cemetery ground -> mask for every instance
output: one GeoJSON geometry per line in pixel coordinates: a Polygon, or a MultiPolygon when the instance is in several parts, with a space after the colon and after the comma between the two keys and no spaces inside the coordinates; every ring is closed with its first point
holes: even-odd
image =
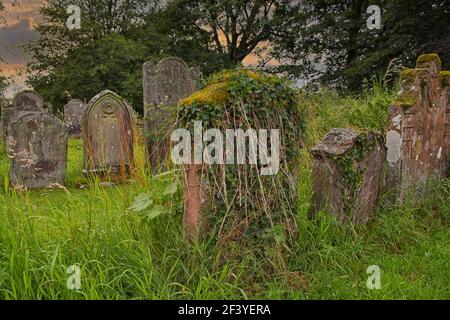
{"type": "Polygon", "coordinates": [[[289,248],[285,267],[274,271],[266,268],[267,254],[243,247],[242,259],[225,261],[221,259],[220,249],[210,242],[192,245],[184,237],[182,223],[183,208],[179,172],[175,171],[154,177],[145,171],[143,143],[137,143],[135,180],[123,185],[105,185],[83,176],[83,149],[81,140],[71,139],[69,143],[66,190],[15,191],[10,188],[8,181],[8,159],[2,145],[0,156],[0,299],[320,299],[450,299],[450,179],[435,187],[435,194],[415,205],[411,204],[394,207],[382,202],[373,221],[363,227],[337,223],[324,213],[313,220],[308,218],[311,195],[311,158],[307,151],[333,127],[354,127],[384,130],[388,105],[394,100],[394,91],[386,91],[375,84],[373,89],[357,97],[339,97],[328,91],[318,94],[301,95],[298,108],[305,108],[308,116],[300,171],[297,224],[299,233],[295,243],[287,244],[289,248]],[[380,266],[382,273],[380,290],[369,290],[366,285],[368,275],[365,270],[372,265],[380,266]],[[81,289],[72,291],[67,288],[67,267],[77,264],[81,269],[81,289]],[[139,213],[130,208],[139,195],[143,202],[153,200],[153,205],[139,213]],[[168,191],[173,181],[178,181],[178,192],[168,191]],[[152,219],[153,208],[158,208],[160,215],[152,219]]]}

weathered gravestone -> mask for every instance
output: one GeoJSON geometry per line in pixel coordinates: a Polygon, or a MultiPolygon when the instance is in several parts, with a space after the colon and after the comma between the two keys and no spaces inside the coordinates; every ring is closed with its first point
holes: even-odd
{"type": "Polygon", "coordinates": [[[21,189],[56,188],[64,186],[65,176],[67,152],[67,131],[62,122],[54,116],[44,113],[32,112],[21,115],[11,124],[9,133],[6,139],[6,145],[8,154],[11,160],[10,173],[10,180],[13,187],[21,189]]]}
{"type": "MultiPolygon", "coordinates": [[[[441,74],[443,88],[444,92],[443,97],[445,97],[445,91],[447,94],[447,100],[446,119],[446,126],[445,135],[447,155],[447,161],[450,161],[450,71],[442,71],[441,74]]],[[[450,163],[449,166],[448,171],[450,171],[450,163]]],[[[450,176],[449,172],[446,176],[450,176]]]]}
{"type": "Polygon", "coordinates": [[[168,108],[176,104],[182,99],[191,95],[199,86],[201,73],[198,68],[190,69],[184,61],[178,58],[171,57],[162,60],[156,65],[152,62],[148,62],[143,65],[143,82],[144,104],[144,127],[147,143],[147,152],[153,171],[159,170],[162,163],[167,157],[169,149],[170,128],[168,108]]]}
{"type": "Polygon", "coordinates": [[[409,196],[415,197],[421,194],[427,194],[430,186],[429,181],[442,179],[447,173],[448,160],[447,155],[449,143],[449,117],[445,115],[449,111],[448,96],[448,85],[443,85],[448,79],[445,74],[440,72],[441,62],[438,56],[434,54],[420,56],[417,61],[416,68],[404,70],[401,74],[400,83],[401,87],[397,99],[389,109],[389,121],[386,140],[388,150],[387,157],[387,168],[386,185],[387,191],[391,196],[392,200],[403,202],[409,196]]]}
{"type": "Polygon", "coordinates": [[[64,107],[64,121],[69,131],[69,135],[75,138],[79,138],[81,134],[81,124],[84,110],[85,106],[82,100],[77,99],[73,99],[67,103],[64,107]]]}
{"type": "Polygon", "coordinates": [[[26,114],[34,112],[40,113],[45,112],[44,105],[44,100],[35,92],[30,90],[26,90],[19,93],[14,97],[11,105],[4,108],[3,111],[2,121],[3,123],[3,135],[4,141],[9,133],[11,123],[15,121],[19,117],[26,114]]]}
{"type": "Polygon", "coordinates": [[[82,129],[82,133],[84,140],[84,151],[85,173],[97,174],[105,178],[123,180],[127,178],[132,169],[134,164],[133,141],[132,109],[123,98],[111,91],[105,90],[93,98],[88,105],[83,115],[82,129]]]}
{"type": "Polygon", "coordinates": [[[381,134],[373,132],[359,132],[348,129],[334,129],[327,134],[321,143],[312,149],[313,159],[313,214],[323,209],[341,221],[349,220],[355,223],[365,223],[371,219],[374,214],[381,191],[382,183],[382,174],[386,156],[386,152],[381,134]]]}

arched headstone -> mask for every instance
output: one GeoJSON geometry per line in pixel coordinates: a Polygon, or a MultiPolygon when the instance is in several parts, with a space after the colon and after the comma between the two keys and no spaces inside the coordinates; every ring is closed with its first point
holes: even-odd
{"type": "Polygon", "coordinates": [[[18,117],[10,126],[10,131],[6,139],[6,145],[8,154],[11,160],[10,173],[10,180],[13,187],[20,189],[29,189],[50,188],[63,187],[65,178],[67,153],[67,131],[62,122],[54,116],[45,113],[31,112],[18,117]]]}
{"type": "Polygon", "coordinates": [[[104,177],[118,179],[123,179],[127,177],[133,167],[134,163],[132,121],[132,109],[123,98],[111,91],[105,90],[93,98],[87,106],[83,115],[82,128],[82,132],[84,139],[84,151],[85,173],[89,173],[98,174],[104,177]]]}
{"type": "Polygon", "coordinates": [[[40,95],[33,91],[29,90],[25,90],[18,93],[13,99],[11,105],[3,109],[3,115],[2,119],[3,125],[3,135],[4,141],[9,133],[11,123],[13,122],[21,116],[33,112],[39,112],[37,113],[45,112],[44,105],[44,101],[40,95]]]}
{"type": "Polygon", "coordinates": [[[199,86],[201,73],[198,68],[190,69],[184,61],[178,58],[171,57],[162,60],[158,63],[148,62],[143,65],[144,114],[144,129],[147,140],[147,152],[153,170],[156,171],[160,168],[161,163],[167,156],[169,148],[169,139],[170,135],[168,131],[170,123],[168,123],[169,107],[176,104],[181,100],[191,95],[199,86]]]}
{"type": "Polygon", "coordinates": [[[85,106],[82,100],[77,99],[73,99],[67,103],[64,107],[64,121],[69,131],[69,135],[76,138],[80,137],[81,131],[81,125],[85,106]]]}
{"type": "Polygon", "coordinates": [[[16,112],[18,112],[18,117],[24,113],[33,112],[45,112],[44,105],[44,101],[42,97],[35,92],[30,90],[26,90],[19,93],[14,97],[12,104],[16,112]]]}

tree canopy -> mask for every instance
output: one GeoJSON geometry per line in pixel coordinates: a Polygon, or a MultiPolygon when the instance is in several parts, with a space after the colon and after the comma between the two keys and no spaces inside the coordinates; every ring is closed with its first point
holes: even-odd
{"type": "Polygon", "coordinates": [[[301,6],[301,10],[297,11],[296,23],[289,26],[281,37],[277,38],[273,53],[280,61],[289,60],[278,68],[306,79],[315,79],[326,84],[356,90],[360,88],[364,79],[368,79],[378,72],[384,72],[390,60],[397,57],[403,65],[413,65],[417,55],[428,52],[437,52],[442,58],[445,64],[450,64],[449,47],[450,33],[448,27],[449,6],[447,0],[378,0],[374,1],[360,0],[303,0],[301,6]],[[378,5],[381,10],[381,29],[369,30],[366,23],[369,16],[366,9],[371,5],[378,5]]]}
{"type": "Polygon", "coordinates": [[[70,96],[88,100],[101,89],[111,89],[130,100],[136,110],[142,110],[142,95],[141,64],[148,60],[156,61],[168,56],[179,56],[191,66],[200,66],[204,75],[241,64],[248,56],[257,57],[261,66],[272,72],[286,72],[296,79],[300,78],[346,90],[358,90],[366,79],[384,71],[391,59],[396,58],[404,65],[411,65],[417,55],[426,52],[436,52],[442,57],[445,67],[450,61],[448,18],[449,10],[445,0],[277,0],[180,0],[158,1],[134,0],[121,1],[113,0],[92,1],[88,0],[49,0],[40,11],[44,19],[37,27],[41,38],[29,48],[34,58],[28,66],[31,75],[28,82],[57,108],[61,108],[70,96]],[[65,24],[69,16],[66,10],[69,5],[79,5],[82,15],[80,30],[69,30],[65,24]],[[366,23],[368,5],[378,5],[381,9],[381,29],[368,30],[366,23]],[[265,65],[270,60],[276,64],[265,65]]]}

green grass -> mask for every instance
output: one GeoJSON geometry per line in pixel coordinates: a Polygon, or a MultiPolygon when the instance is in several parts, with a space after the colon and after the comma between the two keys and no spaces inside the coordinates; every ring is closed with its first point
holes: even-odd
{"type": "MultiPolygon", "coordinates": [[[[87,181],[82,175],[82,145],[80,140],[71,140],[69,146],[66,190],[17,192],[11,189],[8,183],[8,160],[4,151],[0,152],[0,272],[0,299],[7,299],[314,299],[450,299],[450,179],[436,187],[436,194],[419,205],[407,205],[400,207],[381,206],[375,220],[366,226],[339,225],[329,216],[319,215],[318,220],[308,220],[307,215],[311,193],[311,162],[305,147],[300,177],[298,208],[299,239],[289,247],[286,270],[276,274],[266,271],[263,254],[246,247],[241,261],[222,261],[219,250],[210,243],[191,245],[183,237],[181,193],[165,199],[164,204],[170,208],[169,212],[147,223],[145,213],[139,214],[128,209],[136,196],[144,192],[159,200],[165,188],[173,178],[172,174],[152,178],[141,171],[137,181],[120,186],[104,187],[96,181],[87,181]],[[366,286],[366,270],[371,265],[378,265],[382,271],[382,290],[368,290],[366,286]],[[71,265],[79,265],[81,269],[81,291],[67,290],[67,268],[71,265]]],[[[376,88],[364,96],[341,98],[329,92],[302,97],[299,105],[308,112],[308,126],[305,141],[307,148],[317,142],[329,128],[340,126],[368,127],[383,130],[387,107],[393,95],[376,88]]],[[[141,148],[137,157],[142,160],[141,148]]]]}

